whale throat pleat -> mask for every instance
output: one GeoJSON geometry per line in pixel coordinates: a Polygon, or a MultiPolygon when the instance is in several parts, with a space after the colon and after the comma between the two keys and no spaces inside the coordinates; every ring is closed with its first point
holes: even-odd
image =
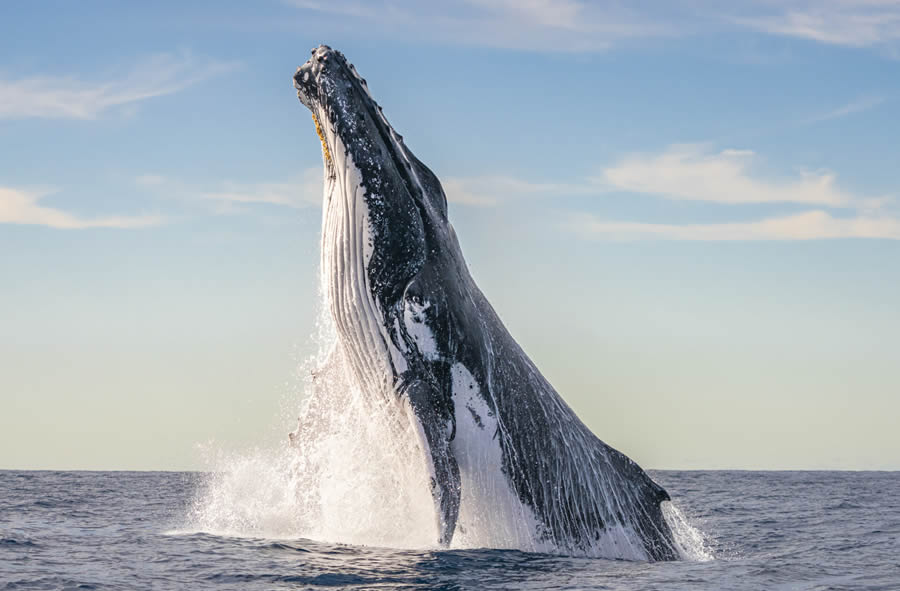
{"type": "Polygon", "coordinates": [[[322,242],[322,271],[328,299],[327,303],[337,329],[342,336],[339,343],[361,388],[384,394],[391,384],[390,356],[380,314],[369,287],[366,266],[368,262],[367,245],[369,234],[369,218],[360,176],[349,155],[339,145],[332,151],[337,177],[331,185],[331,193],[326,198],[326,209],[322,242]]]}

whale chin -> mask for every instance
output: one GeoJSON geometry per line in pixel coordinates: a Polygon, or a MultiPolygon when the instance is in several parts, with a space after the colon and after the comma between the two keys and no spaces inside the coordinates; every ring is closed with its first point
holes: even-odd
{"type": "Polygon", "coordinates": [[[488,515],[503,521],[503,527],[534,540],[533,548],[613,558],[662,560],[678,558],[679,552],[660,505],[669,495],[629,458],[601,441],[584,425],[516,343],[470,275],[448,215],[446,197],[437,176],[413,155],[372,97],[365,82],[339,51],[320,45],[293,77],[300,101],[312,112],[325,166],[321,272],[322,290],[336,334],[336,350],[348,369],[347,379],[381,408],[389,408],[415,440],[433,502],[438,544],[448,546],[457,535],[476,541],[488,515]]]}

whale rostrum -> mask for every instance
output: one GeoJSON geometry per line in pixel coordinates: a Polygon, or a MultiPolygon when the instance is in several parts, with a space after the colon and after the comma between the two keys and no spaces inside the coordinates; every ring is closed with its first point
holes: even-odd
{"type": "Polygon", "coordinates": [[[366,395],[395,401],[415,427],[431,486],[439,544],[449,546],[458,527],[461,509],[476,489],[515,501],[536,536],[564,552],[589,553],[601,546],[609,557],[667,560],[680,557],[674,537],[661,509],[670,496],[628,457],[602,442],[583,424],[510,335],[470,275],[447,212],[447,200],[439,180],[405,145],[372,97],[365,82],[339,51],[320,45],[293,77],[299,99],[311,112],[323,148],[324,188],[321,273],[325,299],[351,379],[366,395]]]}

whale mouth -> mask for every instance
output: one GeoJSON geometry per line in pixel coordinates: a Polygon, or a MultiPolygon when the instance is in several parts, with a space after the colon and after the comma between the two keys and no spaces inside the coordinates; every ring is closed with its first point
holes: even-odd
{"type": "Polygon", "coordinates": [[[293,78],[294,86],[297,92],[297,96],[301,103],[308,108],[311,112],[316,112],[316,101],[309,91],[310,89],[307,85],[311,76],[310,71],[306,70],[310,65],[311,60],[298,68],[293,78]],[[299,82],[302,78],[303,83],[299,82]]]}
{"type": "Polygon", "coordinates": [[[368,89],[367,83],[341,52],[322,44],[311,51],[311,57],[295,71],[293,82],[299,101],[310,110],[322,148],[326,180],[342,176],[351,152],[356,165],[379,161],[379,165],[365,172],[363,183],[368,189],[381,185],[381,179],[393,175],[402,180],[405,191],[396,191],[389,196],[399,199],[401,194],[408,194],[417,208],[425,193],[419,178],[421,165],[405,148],[402,137],[394,131],[368,89]]]}
{"type": "Polygon", "coordinates": [[[316,83],[310,80],[312,76],[312,59],[298,69],[293,79],[299,101],[310,110],[316,133],[320,141],[326,172],[326,176],[331,177],[335,174],[332,156],[333,150],[329,148],[328,134],[323,126],[329,124],[327,115],[310,92],[316,83]]]}
{"type": "MultiPolygon", "coordinates": [[[[316,132],[321,141],[326,178],[332,178],[340,174],[345,162],[343,154],[351,145],[366,144],[366,151],[378,150],[377,146],[382,144],[391,152],[398,151],[388,145],[396,143],[395,135],[369,92],[366,82],[342,53],[326,45],[312,49],[310,58],[298,68],[293,76],[293,83],[299,100],[312,114],[316,132]]],[[[393,158],[394,167],[403,169],[402,159],[393,158]]]]}
{"type": "Polygon", "coordinates": [[[327,46],[323,45],[312,50],[310,59],[298,68],[293,77],[293,84],[297,92],[297,96],[301,103],[310,110],[316,133],[320,140],[327,176],[334,176],[334,163],[332,157],[335,147],[328,144],[335,142],[331,139],[335,136],[334,130],[327,127],[331,125],[330,117],[328,111],[328,100],[323,96],[322,81],[330,75],[324,69],[334,61],[333,54],[341,55],[327,46]]]}
{"type": "Polygon", "coordinates": [[[328,59],[328,55],[335,52],[328,46],[322,45],[311,50],[311,57],[302,65],[298,67],[293,77],[293,84],[297,92],[298,100],[313,112],[317,109],[319,85],[318,79],[328,59]]]}

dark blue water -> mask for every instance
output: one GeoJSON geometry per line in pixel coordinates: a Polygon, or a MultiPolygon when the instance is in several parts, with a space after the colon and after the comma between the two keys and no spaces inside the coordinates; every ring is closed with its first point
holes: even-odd
{"type": "Polygon", "coordinates": [[[499,550],[404,551],[325,544],[301,539],[286,541],[168,533],[180,527],[201,475],[188,473],[122,472],[0,472],[0,589],[446,589],[619,589],[623,590],[686,589],[760,590],[900,589],[900,472],[653,472],[692,521],[708,534],[715,559],[707,562],[643,563],[564,557],[499,550]]]}

